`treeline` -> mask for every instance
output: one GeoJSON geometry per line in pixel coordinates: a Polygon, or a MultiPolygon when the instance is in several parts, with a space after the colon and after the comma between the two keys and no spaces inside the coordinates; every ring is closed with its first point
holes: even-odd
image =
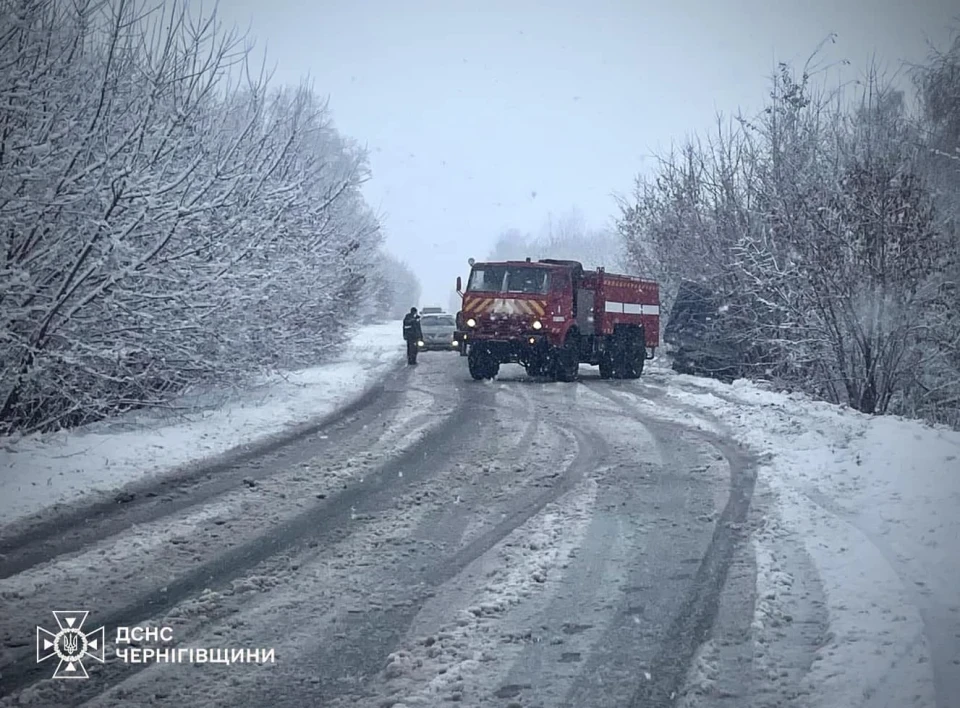
{"type": "Polygon", "coordinates": [[[313,365],[341,341],[346,327],[391,300],[394,263],[379,250],[383,239],[378,221],[360,192],[369,173],[365,151],[334,129],[327,106],[308,86],[270,88],[263,73],[249,63],[246,38],[221,29],[214,14],[191,15],[185,3],[163,3],[151,8],[124,0],[0,0],[0,397],[0,434],[71,427],[133,407],[161,405],[189,386],[241,378],[262,370],[313,365]]]}
{"type": "Polygon", "coordinates": [[[917,109],[911,109],[911,96],[884,83],[875,71],[846,89],[826,90],[827,82],[808,67],[797,72],[783,64],[771,83],[769,100],[760,115],[719,122],[712,136],[693,140],[661,158],[654,176],[638,179],[632,199],[622,202],[619,229],[632,269],[654,275],[663,283],[666,304],[682,278],[697,281],[710,287],[726,307],[724,330],[738,349],[744,376],[765,379],[870,413],[892,412],[960,425],[960,43],[960,37],[912,73],[917,109]]]}
{"type": "Polygon", "coordinates": [[[616,271],[622,264],[622,247],[617,233],[588,227],[582,214],[576,207],[556,217],[550,214],[537,234],[525,233],[517,229],[508,229],[499,236],[487,258],[491,260],[522,260],[527,257],[536,260],[543,258],[567,259],[580,261],[588,269],[604,266],[608,271],[616,271]]]}
{"type": "Polygon", "coordinates": [[[419,302],[421,294],[421,285],[416,275],[407,263],[389,254],[384,253],[381,257],[378,284],[375,291],[376,313],[381,317],[385,316],[392,320],[402,319],[412,306],[416,306],[419,302]]]}

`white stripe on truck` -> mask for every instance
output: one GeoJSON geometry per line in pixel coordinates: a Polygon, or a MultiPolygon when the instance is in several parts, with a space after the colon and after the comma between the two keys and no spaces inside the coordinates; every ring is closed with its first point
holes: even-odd
{"type": "Polygon", "coordinates": [[[625,303],[610,301],[605,301],[605,312],[614,313],[632,314],[637,315],[660,315],[660,305],[644,305],[633,303],[625,303]]]}

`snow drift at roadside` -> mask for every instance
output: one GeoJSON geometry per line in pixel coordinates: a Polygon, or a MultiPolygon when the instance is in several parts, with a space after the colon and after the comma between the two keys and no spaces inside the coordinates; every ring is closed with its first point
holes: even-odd
{"type": "MultiPolygon", "coordinates": [[[[740,440],[768,457],[758,480],[773,490],[776,506],[752,539],[760,553],[777,552],[778,538],[786,534],[801,541],[815,564],[826,593],[830,631],[815,657],[804,687],[814,699],[810,706],[868,705],[883,696],[891,705],[946,706],[960,693],[960,564],[955,552],[960,525],[956,510],[960,495],[960,433],[896,417],[874,417],[793,394],[771,392],[742,380],[729,387],[711,380],[672,376],[668,396],[699,408],[725,422],[740,440]]],[[[774,638],[763,621],[777,606],[777,579],[764,577],[763,564],[758,564],[758,603],[755,641],[762,645],[774,638]]]]}
{"type": "Polygon", "coordinates": [[[190,412],[173,421],[147,414],[94,424],[83,429],[46,435],[34,435],[15,441],[0,441],[0,524],[9,523],[52,505],[75,501],[89,493],[110,491],[128,483],[227,452],[232,449],[282,432],[289,427],[328,415],[360,396],[375,380],[401,361],[400,324],[391,322],[360,328],[347,343],[341,356],[324,365],[269,379],[216,408],[190,412]],[[127,428],[116,432],[109,428],[127,428]]]}

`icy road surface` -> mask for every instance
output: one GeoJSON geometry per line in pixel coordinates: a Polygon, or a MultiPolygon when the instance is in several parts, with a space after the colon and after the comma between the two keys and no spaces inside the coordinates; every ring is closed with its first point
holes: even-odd
{"type": "MultiPolygon", "coordinates": [[[[5,610],[0,621],[0,706],[310,706],[392,708],[453,705],[477,707],[828,706],[816,685],[857,671],[850,663],[829,663],[852,648],[883,669],[886,685],[846,680],[842,706],[935,706],[930,656],[917,611],[895,586],[869,583],[873,551],[837,524],[824,519],[815,543],[785,529],[802,522],[776,510],[791,488],[777,490],[757,476],[773,454],[755,440],[749,451],[734,423],[746,404],[725,403],[691,379],[653,370],[640,381],[602,381],[584,366],[580,383],[564,384],[528,379],[519,367],[504,367],[497,382],[472,382],[461,357],[443,352],[429,355],[334,423],[268,454],[229,465],[207,478],[171,481],[81,522],[74,512],[1,535],[0,592],[5,610]],[[89,681],[51,681],[52,663],[36,664],[35,625],[52,626],[51,610],[90,610],[89,630],[106,624],[110,644],[105,665],[88,659],[89,681]],[[172,643],[141,642],[140,648],[273,649],[275,664],[128,664],[113,657],[116,625],[171,626],[172,643]],[[854,548],[847,595],[836,595],[837,568],[830,541],[854,548]],[[857,615],[835,615],[858,598],[857,615]],[[860,627],[855,616],[874,618],[860,627]]],[[[948,647],[935,651],[934,666],[949,665],[948,647]]]]}

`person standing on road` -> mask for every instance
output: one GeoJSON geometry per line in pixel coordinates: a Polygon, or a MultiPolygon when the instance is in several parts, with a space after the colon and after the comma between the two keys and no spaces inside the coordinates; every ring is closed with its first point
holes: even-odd
{"type": "Polygon", "coordinates": [[[417,361],[418,346],[418,342],[422,340],[422,333],[419,316],[416,307],[412,307],[409,313],[404,317],[403,324],[403,336],[406,342],[408,365],[416,365],[417,361]]]}

